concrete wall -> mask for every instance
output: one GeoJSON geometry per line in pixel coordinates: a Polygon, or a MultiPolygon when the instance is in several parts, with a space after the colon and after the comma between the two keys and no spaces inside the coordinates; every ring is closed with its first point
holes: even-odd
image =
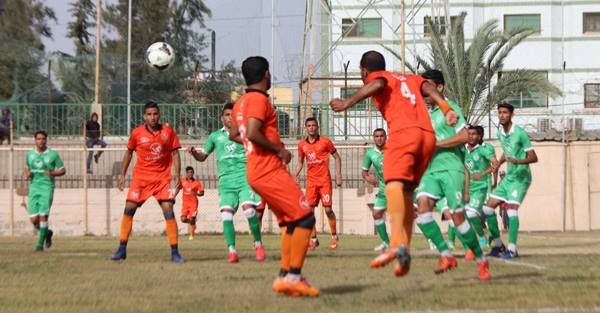
{"type": "MultiPolygon", "coordinates": [[[[563,229],[563,220],[567,230],[586,231],[600,228],[600,142],[578,142],[569,144],[566,149],[559,143],[535,143],[535,149],[539,157],[539,163],[532,165],[533,183],[520,211],[522,231],[547,231],[563,229]],[[567,174],[565,178],[562,165],[566,150],[567,174]],[[564,211],[563,182],[566,182],[566,209],[564,211]]],[[[88,232],[96,235],[117,234],[126,194],[115,189],[89,189],[88,194],[88,232]]],[[[359,195],[359,189],[344,189],[341,195],[337,189],[334,194],[334,209],[341,220],[337,223],[344,233],[361,234],[373,234],[373,222],[366,205],[374,195],[367,192],[359,195]]],[[[82,189],[56,189],[50,221],[53,228],[61,235],[83,235],[85,230],[82,189]]],[[[164,222],[159,206],[151,199],[137,212],[134,224],[134,233],[160,233],[164,228],[164,222]]],[[[220,232],[221,228],[217,202],[218,198],[217,191],[210,188],[200,201],[199,230],[203,232],[220,232]]],[[[32,233],[32,228],[28,222],[27,212],[20,205],[22,197],[14,195],[14,231],[16,235],[32,233]]],[[[0,188],[0,235],[10,235],[10,213],[9,190],[0,188]]],[[[234,220],[238,231],[247,231],[247,224],[242,214],[237,214],[234,220]]],[[[266,215],[264,222],[265,231],[278,229],[273,218],[266,215]]],[[[176,213],[180,212],[181,201],[176,203],[176,213]]],[[[323,225],[321,218],[322,214],[317,214],[319,225],[323,225]]],[[[180,231],[185,234],[186,228],[180,226],[180,231]]]]}

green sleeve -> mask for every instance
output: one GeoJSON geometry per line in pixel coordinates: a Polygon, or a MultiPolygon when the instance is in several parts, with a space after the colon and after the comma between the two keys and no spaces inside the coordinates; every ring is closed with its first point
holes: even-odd
{"type": "Polygon", "coordinates": [[[214,137],[212,133],[208,138],[206,144],[205,142],[204,151],[205,153],[209,154],[213,152],[215,148],[214,139],[213,139],[214,137]]]}
{"type": "Polygon", "coordinates": [[[519,133],[521,133],[520,138],[522,145],[523,148],[525,152],[532,150],[533,150],[533,147],[529,138],[529,137],[525,131],[524,130],[519,133]]]}
{"type": "Polygon", "coordinates": [[[486,159],[490,160],[491,158],[496,156],[495,150],[493,146],[490,144],[488,144],[486,143],[483,150],[483,153],[486,158],[486,159]]]}
{"type": "Polygon", "coordinates": [[[370,156],[371,152],[370,148],[365,154],[362,164],[362,169],[368,171],[372,165],[371,157],[370,156]]]}
{"type": "Polygon", "coordinates": [[[25,157],[26,158],[25,163],[28,169],[31,169],[30,159],[29,155],[31,154],[28,152],[25,157]]]}
{"type": "Polygon", "coordinates": [[[55,151],[54,152],[54,169],[60,169],[64,167],[63,161],[61,159],[59,154],[55,151]]]}

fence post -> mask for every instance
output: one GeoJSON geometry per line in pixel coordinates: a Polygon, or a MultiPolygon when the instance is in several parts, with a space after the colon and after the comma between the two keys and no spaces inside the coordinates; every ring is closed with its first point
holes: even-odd
{"type": "Polygon", "coordinates": [[[9,190],[10,212],[10,236],[14,236],[14,159],[13,126],[13,121],[9,119],[9,138],[10,144],[9,142],[10,147],[9,156],[9,186],[10,192],[9,190]]]}
{"type": "Polygon", "coordinates": [[[343,193],[344,189],[341,185],[337,187],[338,191],[338,195],[339,211],[340,218],[339,219],[340,223],[339,232],[340,234],[344,234],[344,211],[343,198],[344,200],[343,193]]]}
{"type": "Polygon", "coordinates": [[[112,185],[113,180],[111,175],[107,175],[105,176],[106,196],[106,235],[109,236],[111,235],[111,231],[110,227],[111,221],[111,203],[110,192],[113,186],[112,185]]]}
{"type": "Polygon", "coordinates": [[[88,183],[87,160],[87,148],[86,141],[86,122],[84,119],[83,126],[83,139],[84,143],[82,151],[82,160],[83,194],[83,208],[84,230],[84,235],[89,232],[88,223],[88,183]]]}

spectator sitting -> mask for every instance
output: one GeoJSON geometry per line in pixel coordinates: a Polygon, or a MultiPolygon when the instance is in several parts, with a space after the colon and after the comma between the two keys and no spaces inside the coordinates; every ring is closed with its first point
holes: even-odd
{"type": "Polygon", "coordinates": [[[11,142],[11,138],[10,133],[11,129],[10,122],[14,121],[14,117],[12,113],[9,108],[10,107],[4,107],[2,110],[0,118],[0,146],[6,139],[9,145],[11,142]]]}
{"type": "MultiPolygon", "coordinates": [[[[98,122],[98,114],[94,112],[91,116],[90,120],[86,124],[86,144],[87,148],[92,148],[96,145],[100,145],[103,149],[107,146],[106,142],[101,139],[100,125],[98,122]]],[[[92,173],[91,166],[91,160],[93,155],[95,163],[98,163],[98,160],[103,151],[98,151],[94,156],[93,151],[89,151],[87,159],[87,170],[90,175],[92,173]]]]}

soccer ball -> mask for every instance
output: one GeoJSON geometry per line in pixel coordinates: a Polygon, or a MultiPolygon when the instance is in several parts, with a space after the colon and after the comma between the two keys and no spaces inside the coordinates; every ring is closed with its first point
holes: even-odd
{"type": "Polygon", "coordinates": [[[168,44],[164,42],[156,42],[151,45],[147,50],[145,56],[146,61],[149,66],[160,71],[163,71],[169,68],[174,63],[175,59],[175,53],[173,48],[168,44]]]}

